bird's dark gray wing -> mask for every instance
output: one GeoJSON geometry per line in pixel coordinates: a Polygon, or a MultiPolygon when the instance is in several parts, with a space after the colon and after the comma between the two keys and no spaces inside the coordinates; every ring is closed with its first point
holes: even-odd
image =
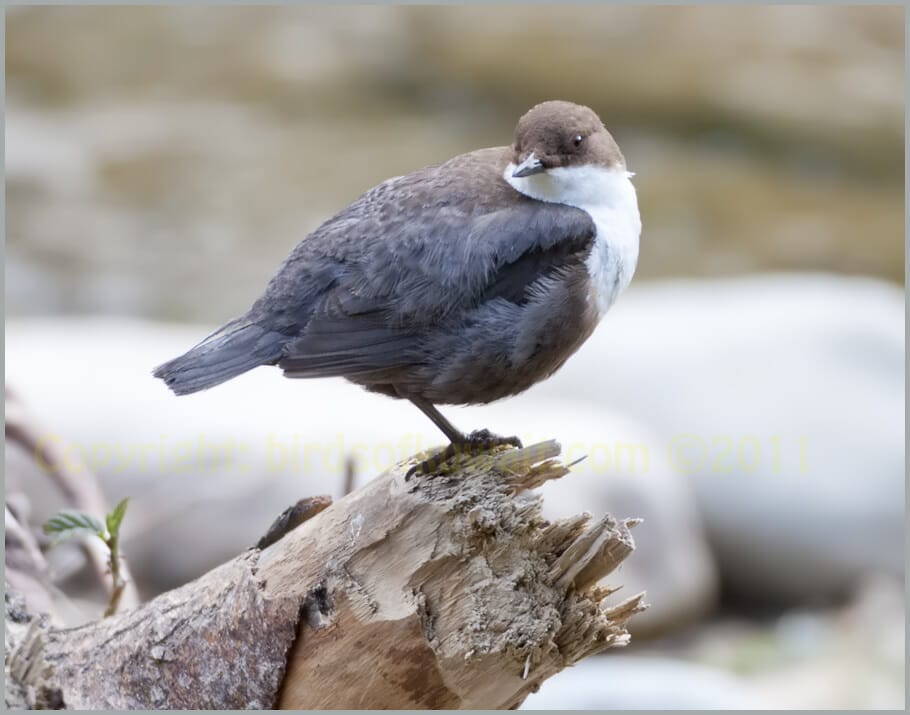
{"type": "Polygon", "coordinates": [[[586,212],[567,206],[520,199],[511,194],[509,200],[483,204],[456,202],[441,207],[430,215],[391,227],[388,220],[382,228],[385,238],[373,241],[358,260],[344,263],[332,287],[322,295],[299,338],[288,343],[278,363],[288,375],[306,377],[376,373],[419,362],[423,338],[443,324],[450,326],[475,318],[484,305],[499,299],[522,305],[536,287],[585,258],[596,233],[593,222],[586,212]]]}

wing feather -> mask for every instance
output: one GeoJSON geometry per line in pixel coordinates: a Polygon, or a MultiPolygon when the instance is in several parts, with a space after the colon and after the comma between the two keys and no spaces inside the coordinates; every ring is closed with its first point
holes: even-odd
{"type": "Polygon", "coordinates": [[[460,235],[429,234],[418,244],[425,259],[415,266],[413,236],[405,243],[412,252],[395,261],[393,244],[375,252],[373,261],[346,267],[344,274],[319,304],[299,338],[289,343],[279,364],[290,377],[350,376],[419,364],[423,339],[444,324],[451,329],[452,324],[468,319],[490,301],[504,300],[521,305],[530,299],[536,287],[585,259],[595,236],[595,227],[587,213],[570,207],[535,202],[480,215],[461,225],[460,235]],[[374,275],[385,270],[389,275],[374,275]]]}

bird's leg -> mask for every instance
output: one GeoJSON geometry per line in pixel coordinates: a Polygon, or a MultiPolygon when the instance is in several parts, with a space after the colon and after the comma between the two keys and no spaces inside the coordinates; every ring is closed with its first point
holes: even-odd
{"type": "Polygon", "coordinates": [[[419,397],[409,397],[408,399],[433,421],[436,426],[446,435],[452,445],[460,445],[467,446],[476,445],[488,448],[507,444],[521,448],[521,441],[516,437],[502,437],[494,434],[485,428],[466,434],[454,427],[438,410],[433,404],[419,397]]]}
{"type": "Polygon", "coordinates": [[[463,443],[466,439],[466,435],[453,426],[438,410],[433,404],[419,397],[409,397],[408,399],[430,419],[445,435],[452,443],[463,443]]]}
{"type": "Polygon", "coordinates": [[[476,430],[467,435],[453,426],[438,410],[433,404],[422,398],[410,396],[407,398],[426,415],[450,440],[450,444],[443,450],[432,457],[411,468],[406,476],[409,477],[416,472],[426,474],[433,471],[450,458],[462,454],[479,454],[494,447],[504,445],[510,445],[521,448],[522,442],[516,437],[502,437],[494,434],[486,429],[476,430]]]}

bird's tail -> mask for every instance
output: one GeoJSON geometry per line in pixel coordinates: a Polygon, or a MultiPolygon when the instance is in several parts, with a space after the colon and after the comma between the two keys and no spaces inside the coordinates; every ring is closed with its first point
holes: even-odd
{"type": "Polygon", "coordinates": [[[245,316],[228,323],[186,353],[159,366],[154,371],[154,376],[163,380],[176,395],[189,394],[215,386],[260,365],[274,363],[280,356],[289,336],[266,328],[245,316]]]}

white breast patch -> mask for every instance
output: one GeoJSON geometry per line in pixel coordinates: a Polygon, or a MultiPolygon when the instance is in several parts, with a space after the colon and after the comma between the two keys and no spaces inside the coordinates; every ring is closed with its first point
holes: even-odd
{"type": "Polygon", "coordinates": [[[630,178],[632,174],[622,169],[609,169],[594,166],[554,168],[542,173],[520,178],[513,178],[514,164],[509,164],[503,175],[506,181],[519,192],[533,199],[577,207],[587,212],[594,222],[596,229],[595,241],[586,263],[592,286],[592,293],[599,316],[603,316],[631,280],[637,264],[641,224],[636,193],[630,178]]]}

